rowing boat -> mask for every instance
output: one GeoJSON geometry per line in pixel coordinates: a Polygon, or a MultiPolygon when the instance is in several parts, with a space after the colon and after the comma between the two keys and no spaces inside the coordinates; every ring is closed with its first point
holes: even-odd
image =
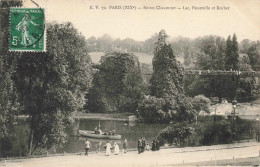
{"type": "Polygon", "coordinates": [[[121,139],[121,135],[116,134],[114,135],[109,135],[99,134],[95,134],[95,133],[94,131],[80,130],[79,129],[79,134],[83,136],[88,137],[100,139],[108,139],[115,140],[119,140],[121,139]]]}

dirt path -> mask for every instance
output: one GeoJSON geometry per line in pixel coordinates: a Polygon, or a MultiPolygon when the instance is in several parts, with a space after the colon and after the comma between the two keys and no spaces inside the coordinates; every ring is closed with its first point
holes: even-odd
{"type": "Polygon", "coordinates": [[[170,149],[162,149],[156,152],[148,151],[138,155],[136,151],[129,152],[125,154],[105,156],[103,152],[98,154],[94,153],[89,154],[89,156],[79,155],[71,155],[52,157],[39,158],[23,159],[3,161],[0,164],[0,166],[31,167],[55,167],[59,166],[66,167],[118,167],[138,167],[136,166],[144,167],[157,166],[155,165],[163,166],[167,166],[177,164],[182,164],[198,162],[232,159],[252,157],[256,157],[259,156],[260,147],[260,143],[252,142],[245,143],[241,143],[222,145],[211,146],[195,147],[178,148],[170,149]]]}

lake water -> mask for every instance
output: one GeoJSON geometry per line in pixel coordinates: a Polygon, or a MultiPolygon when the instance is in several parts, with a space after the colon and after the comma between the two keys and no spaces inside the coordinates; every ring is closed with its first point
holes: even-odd
{"type": "MultiPolygon", "coordinates": [[[[160,124],[146,124],[137,122],[102,120],[80,119],[75,122],[69,129],[68,137],[68,141],[61,148],[57,148],[55,153],[73,153],[84,152],[84,143],[87,138],[79,136],[78,130],[93,130],[100,123],[102,131],[115,130],[117,134],[121,134],[122,138],[123,139],[115,141],[119,144],[121,150],[122,148],[122,142],[125,137],[128,141],[128,148],[137,148],[137,139],[140,137],[145,137],[147,142],[151,145],[154,136],[155,136],[163,129],[168,125],[160,124]]],[[[11,156],[21,156],[25,155],[28,137],[29,135],[29,125],[28,120],[24,119],[19,119],[17,124],[13,132],[12,151],[8,154],[11,156]]],[[[101,151],[104,151],[104,146],[107,140],[96,139],[88,138],[92,145],[90,151],[96,151],[96,146],[100,144],[101,151]]],[[[256,121],[256,116],[252,116],[243,118],[254,122],[254,129],[259,131],[260,125],[260,121],[256,121]]],[[[248,133],[246,133],[247,137],[252,132],[248,128],[248,133]]],[[[49,153],[53,154],[55,151],[53,150],[49,150],[49,153]]],[[[252,133],[254,134],[255,132],[253,129],[252,133]]],[[[0,157],[2,156],[0,151],[0,157]]],[[[112,143],[112,140],[109,141],[112,143]]]]}
{"type": "MultiPolygon", "coordinates": [[[[78,130],[94,130],[94,128],[100,124],[102,131],[116,130],[116,134],[120,134],[122,136],[121,140],[115,140],[119,145],[121,151],[122,147],[122,142],[125,137],[128,141],[128,148],[137,148],[137,141],[138,137],[145,137],[146,141],[151,145],[154,136],[156,136],[162,129],[166,127],[166,125],[158,124],[147,124],[136,122],[121,121],[107,120],[97,120],[85,119],[81,119],[76,121],[69,131],[68,141],[64,144],[62,148],[57,148],[55,153],[65,153],[63,152],[69,153],[84,152],[84,143],[86,138],[78,135],[78,130]]],[[[15,131],[16,138],[18,139],[17,143],[16,143],[18,147],[25,144],[28,137],[29,132],[29,128],[27,120],[19,120],[19,124],[16,128],[15,131]]],[[[104,149],[104,145],[106,144],[107,140],[88,138],[91,143],[91,147],[90,151],[96,151],[96,146],[101,145],[101,151],[105,150],[104,149]]],[[[50,149],[49,153],[54,153],[54,151],[50,149]]],[[[17,153],[20,151],[18,149],[17,153]]],[[[112,140],[109,141],[112,143],[112,140]]]]}

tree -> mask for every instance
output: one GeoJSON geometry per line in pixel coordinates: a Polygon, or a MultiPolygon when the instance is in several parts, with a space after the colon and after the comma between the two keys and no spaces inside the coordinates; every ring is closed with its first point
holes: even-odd
{"type": "Polygon", "coordinates": [[[170,118],[170,114],[164,111],[165,109],[166,101],[162,98],[158,98],[151,96],[146,96],[140,103],[138,109],[138,111],[137,115],[146,122],[151,123],[158,122],[163,123],[167,123],[170,121],[169,116],[170,118]]]}
{"type": "Polygon", "coordinates": [[[241,41],[239,45],[239,53],[246,54],[247,53],[249,48],[252,46],[252,42],[248,39],[245,39],[241,41]]]}
{"type": "Polygon", "coordinates": [[[248,58],[249,56],[250,64],[253,70],[258,71],[260,70],[260,41],[256,41],[258,42],[253,43],[251,47],[250,46],[247,52],[248,58]]]}
{"type": "Polygon", "coordinates": [[[189,124],[186,122],[182,122],[180,123],[170,124],[169,126],[164,129],[159,133],[158,138],[161,143],[167,143],[172,144],[174,143],[178,145],[183,146],[188,143],[188,140],[191,135],[195,132],[195,129],[193,125],[189,124]]]}
{"type": "Polygon", "coordinates": [[[112,47],[112,42],[113,40],[111,36],[107,34],[104,34],[103,36],[97,39],[97,49],[100,51],[106,52],[107,51],[111,51],[112,47]]]}
{"type": "Polygon", "coordinates": [[[97,48],[96,44],[97,46],[97,42],[96,37],[93,36],[87,39],[87,41],[88,47],[90,52],[93,52],[97,50],[96,46],[97,48]]]}
{"type": "Polygon", "coordinates": [[[91,77],[90,58],[87,54],[87,46],[85,38],[75,29],[71,23],[67,23],[65,24],[47,24],[47,28],[46,30],[48,35],[47,52],[35,53],[30,53],[24,52],[19,58],[17,62],[17,74],[15,78],[16,85],[19,93],[19,99],[24,108],[29,115],[30,127],[30,131],[28,143],[28,155],[32,154],[38,148],[50,148],[53,146],[60,145],[66,141],[66,129],[73,121],[73,114],[82,108],[85,102],[83,94],[87,92],[91,82],[91,77]]]}
{"type": "Polygon", "coordinates": [[[164,30],[161,30],[159,34],[158,39],[156,43],[154,48],[153,69],[153,73],[151,77],[150,83],[150,87],[151,95],[160,98],[169,97],[173,97],[177,95],[178,94],[182,94],[183,92],[183,88],[184,80],[183,82],[184,71],[183,67],[180,64],[176,59],[175,55],[174,55],[170,45],[167,41],[167,37],[168,37],[164,30]]]}
{"type": "Polygon", "coordinates": [[[192,101],[193,108],[196,112],[196,114],[199,114],[200,111],[204,111],[208,113],[209,113],[209,107],[211,102],[209,98],[207,98],[203,95],[197,95],[199,96],[195,96],[192,101]]]}
{"type": "Polygon", "coordinates": [[[143,45],[144,49],[144,52],[147,53],[152,53],[154,48],[154,46],[158,38],[158,33],[156,33],[149,38],[150,39],[145,40],[143,45]]]}
{"type": "Polygon", "coordinates": [[[0,14],[1,27],[0,25],[0,151],[0,155],[4,157],[9,156],[10,150],[12,149],[12,145],[13,137],[11,136],[11,132],[14,128],[13,124],[15,120],[15,115],[18,111],[20,107],[18,100],[17,93],[17,89],[13,79],[16,74],[16,67],[17,57],[21,53],[13,52],[8,52],[9,46],[9,39],[8,41],[9,33],[9,19],[10,7],[18,6],[22,6],[22,1],[3,1],[0,4],[1,11],[0,14]]]}
{"type": "MultiPolygon", "coordinates": [[[[256,85],[256,81],[255,77],[246,77],[244,78],[240,78],[239,80],[238,87],[236,92],[237,96],[237,99],[240,101],[247,101],[251,100],[255,98],[258,92],[258,89],[256,85]]],[[[239,60],[239,70],[242,71],[253,71],[250,64],[250,60],[248,56],[245,54],[241,54],[241,58],[239,60]]]]}
{"type": "Polygon", "coordinates": [[[139,102],[142,97],[143,92],[144,88],[140,65],[138,59],[134,54],[124,53],[114,52],[116,53],[109,53],[101,58],[101,64],[97,67],[98,71],[94,75],[92,84],[94,84],[90,91],[87,95],[88,101],[86,108],[92,112],[136,112],[137,107],[139,102]]]}
{"type": "MultiPolygon", "coordinates": [[[[226,44],[224,38],[218,36],[214,36],[213,35],[209,36],[205,36],[194,40],[194,47],[196,48],[194,54],[196,58],[195,67],[192,69],[201,70],[223,70],[224,68],[224,61],[226,48],[226,44]]],[[[215,96],[219,97],[219,101],[221,101],[223,96],[223,78],[220,76],[187,76],[185,82],[185,93],[190,96],[195,96],[201,94],[202,94],[208,97],[215,96]]]]}
{"type": "Polygon", "coordinates": [[[225,69],[229,71],[230,70],[238,70],[239,66],[238,65],[239,61],[238,46],[237,38],[236,34],[234,34],[232,39],[232,41],[230,35],[227,39],[226,43],[226,47],[225,64],[225,69]]]}
{"type": "Polygon", "coordinates": [[[149,121],[160,122],[167,122],[174,121],[178,122],[189,121],[190,123],[195,116],[193,106],[191,102],[193,98],[186,97],[184,96],[183,85],[183,68],[177,60],[170,45],[167,40],[167,35],[164,30],[161,30],[159,34],[157,42],[155,43],[153,63],[153,73],[150,80],[150,94],[151,96],[143,101],[139,107],[139,112],[141,116],[145,119],[149,121]],[[148,118],[152,113],[153,117],[152,118],[148,118]],[[155,107],[158,105],[160,107],[155,107]]]}

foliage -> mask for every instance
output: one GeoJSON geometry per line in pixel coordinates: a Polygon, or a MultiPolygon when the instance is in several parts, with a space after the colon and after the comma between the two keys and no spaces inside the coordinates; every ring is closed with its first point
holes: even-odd
{"type": "Polygon", "coordinates": [[[150,83],[150,87],[151,95],[160,98],[176,96],[178,94],[182,94],[183,92],[183,86],[184,82],[183,80],[184,72],[183,68],[177,60],[176,62],[176,58],[170,46],[167,41],[167,35],[164,30],[161,30],[159,34],[157,43],[155,45],[153,63],[153,73],[151,77],[150,83]]]}
{"type": "Polygon", "coordinates": [[[9,36],[9,19],[10,7],[15,6],[22,6],[22,1],[4,1],[0,3],[1,12],[0,13],[1,20],[0,18],[1,23],[0,32],[0,71],[0,151],[0,155],[4,157],[8,156],[12,147],[11,142],[13,138],[10,134],[14,127],[13,124],[15,120],[15,114],[17,113],[20,106],[19,102],[18,102],[16,85],[14,83],[13,79],[16,74],[16,61],[17,61],[16,57],[20,55],[20,53],[12,52],[8,52],[9,46],[8,38],[9,36]]]}
{"type": "Polygon", "coordinates": [[[192,100],[193,108],[196,112],[198,115],[200,111],[206,111],[204,112],[209,113],[209,107],[211,103],[210,99],[205,97],[204,95],[197,95],[199,96],[195,96],[192,100]]]}
{"type": "MultiPolygon", "coordinates": [[[[233,39],[229,36],[226,41],[222,38],[217,36],[207,36],[200,38],[195,39],[192,46],[194,47],[193,51],[196,57],[195,65],[197,65],[192,69],[201,70],[230,70],[232,67],[232,70],[248,71],[252,70],[250,62],[250,56],[247,56],[247,54],[240,54],[238,58],[238,45],[235,33],[233,39]]],[[[231,101],[236,97],[239,101],[247,101],[255,97],[257,90],[255,86],[255,79],[250,77],[251,78],[239,78],[239,76],[186,76],[185,79],[185,94],[189,96],[195,96],[201,94],[205,95],[207,97],[218,97],[220,103],[223,97],[231,101]]],[[[248,40],[243,40],[240,45],[241,47],[240,51],[243,53],[248,53],[250,47],[255,43],[248,40]]]]}
{"type": "MultiPolygon", "coordinates": [[[[195,48],[198,48],[194,51],[195,67],[192,69],[201,70],[223,70],[224,68],[225,47],[225,41],[222,37],[216,36],[203,36],[205,37],[195,39],[193,44],[195,48]]],[[[223,87],[222,86],[221,77],[219,76],[187,76],[185,80],[185,91],[186,95],[192,96],[196,96],[197,95],[202,94],[208,97],[213,96],[218,96],[221,102],[222,95],[222,91],[223,87]]]]}
{"type": "Polygon", "coordinates": [[[158,139],[160,142],[161,143],[167,143],[171,144],[176,143],[174,144],[182,146],[186,145],[187,141],[191,135],[193,135],[195,131],[195,129],[192,124],[190,124],[186,122],[182,122],[180,123],[170,124],[170,125],[161,131],[158,135],[158,139]]]}
{"type": "Polygon", "coordinates": [[[94,84],[87,96],[89,100],[86,106],[87,109],[92,112],[136,112],[137,107],[140,100],[141,100],[144,89],[143,79],[141,74],[141,70],[139,62],[136,56],[132,54],[115,52],[115,53],[108,54],[101,58],[101,65],[97,66],[98,70],[94,75],[92,84],[94,84]]]}
{"type": "Polygon", "coordinates": [[[86,43],[84,38],[70,23],[64,24],[48,24],[47,27],[48,40],[46,53],[28,53],[24,52],[17,62],[17,74],[15,78],[16,85],[19,93],[19,97],[20,101],[30,117],[30,131],[28,149],[30,155],[38,148],[49,148],[54,145],[58,145],[66,141],[66,128],[73,120],[73,113],[82,108],[85,101],[82,94],[88,91],[91,80],[91,72],[90,63],[91,61],[87,53],[86,43]]]}
{"type": "Polygon", "coordinates": [[[98,52],[117,51],[123,51],[125,50],[129,52],[145,52],[148,50],[149,52],[149,49],[152,50],[151,48],[145,49],[148,42],[136,41],[135,40],[130,38],[126,38],[121,40],[120,38],[114,39],[110,36],[108,34],[104,34],[102,37],[98,38],[97,38],[93,36],[87,39],[87,41],[90,52],[98,52]]]}
{"type": "Polygon", "coordinates": [[[139,105],[138,110],[138,117],[142,118],[146,122],[150,123],[157,122],[162,122],[166,123],[169,122],[169,119],[167,119],[170,115],[164,111],[166,103],[166,101],[162,98],[158,98],[151,96],[146,96],[144,100],[143,99],[139,105]]]}
{"type": "Polygon", "coordinates": [[[204,37],[195,39],[196,43],[195,46],[199,49],[196,54],[196,60],[197,58],[196,65],[196,69],[205,70],[223,70],[224,68],[224,63],[223,63],[225,55],[225,51],[226,47],[225,45],[225,41],[222,37],[216,36],[206,36],[204,37]]]}
{"type": "Polygon", "coordinates": [[[236,93],[237,93],[237,98],[238,100],[243,102],[247,101],[251,101],[252,100],[256,97],[259,92],[258,90],[259,90],[256,85],[256,83],[255,78],[251,77],[247,77],[245,78],[240,78],[239,86],[236,93]]]}
{"type": "Polygon", "coordinates": [[[196,121],[195,120],[195,116],[196,118],[201,110],[202,110],[206,112],[210,112],[209,111],[210,100],[204,96],[202,95],[197,96],[194,98],[186,97],[183,95],[178,95],[178,96],[170,98],[157,98],[153,96],[145,96],[145,99],[140,102],[138,109],[138,116],[144,120],[146,122],[152,123],[155,122],[164,123],[168,123],[172,121],[175,122],[183,122],[187,121],[191,123],[196,121]]]}
{"type": "Polygon", "coordinates": [[[230,70],[238,70],[239,66],[238,63],[239,65],[239,61],[238,44],[236,34],[234,34],[232,39],[232,41],[230,36],[229,36],[226,42],[226,47],[225,64],[225,69],[229,71],[230,70]]]}
{"type": "MultiPolygon", "coordinates": [[[[198,123],[189,124],[188,122],[172,123],[158,134],[158,138],[161,143],[167,143],[181,146],[202,145],[223,144],[232,143],[232,118],[227,119],[218,115],[215,119],[211,116],[207,116],[205,117],[200,117],[198,123]]],[[[247,130],[253,128],[253,123],[249,121],[240,119],[236,116],[235,123],[235,127],[233,130],[235,135],[233,136],[234,140],[239,140],[248,139],[252,138],[252,134],[247,130]]]]}
{"type": "Polygon", "coordinates": [[[246,53],[247,53],[248,56],[250,61],[250,65],[251,65],[253,70],[258,71],[260,70],[260,41],[256,41],[258,42],[252,43],[252,44],[248,49],[246,53]]]}
{"type": "MultiPolygon", "coordinates": [[[[201,136],[202,135],[201,141],[199,142],[203,145],[218,144],[223,144],[230,143],[232,140],[232,135],[231,126],[230,122],[224,119],[221,119],[217,121],[216,120],[215,125],[213,121],[207,121],[199,127],[203,129],[201,136]]],[[[202,130],[200,129],[199,129],[200,131],[202,130]]]]}

